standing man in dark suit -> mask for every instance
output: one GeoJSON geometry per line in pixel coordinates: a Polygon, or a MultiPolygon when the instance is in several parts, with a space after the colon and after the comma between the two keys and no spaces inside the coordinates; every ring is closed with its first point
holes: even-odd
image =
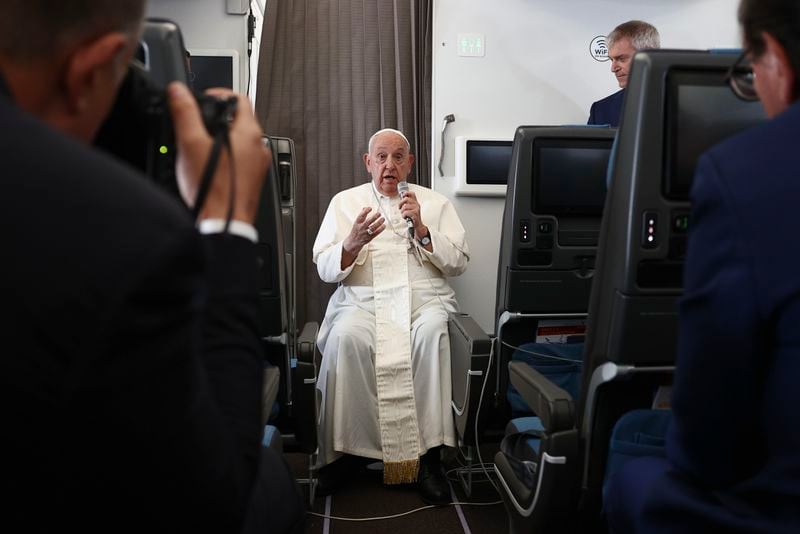
{"type": "Polygon", "coordinates": [[[649,23],[637,20],[631,20],[616,27],[608,36],[606,41],[611,63],[611,70],[615,76],[621,90],[607,97],[592,104],[588,125],[609,125],[613,127],[618,127],[633,55],[639,50],[660,48],[660,37],[656,28],[649,23]]]}
{"type": "Polygon", "coordinates": [[[800,32],[800,4],[795,0],[742,0],[739,10],[745,49],[756,78],[739,73],[732,79],[736,93],[743,96],[756,92],[772,121],[720,144],[701,157],[692,189],[692,218],[685,274],[685,293],[680,305],[680,336],[672,403],[674,416],[667,436],[666,459],[646,458],[629,462],[611,481],[605,506],[613,533],[719,532],[800,533],[800,296],[800,234],[795,217],[800,200],[800,32]]]}
{"type": "MultiPolygon", "coordinates": [[[[196,228],[187,211],[138,172],[88,146],[111,106],[137,44],[145,0],[5,0],[0,21],[0,226],[4,231],[0,269],[0,416],[3,428],[0,452],[3,521],[28,532],[78,531],[83,532],[285,532],[301,528],[303,513],[300,497],[282,460],[260,446],[263,429],[260,419],[261,367],[256,319],[257,267],[254,222],[262,183],[270,158],[246,98],[240,97],[230,133],[232,162],[223,154],[196,228]],[[230,165],[235,169],[236,195],[229,199],[230,165]],[[233,217],[229,233],[220,233],[230,205],[233,217]]],[[[168,92],[178,142],[180,187],[188,202],[193,201],[212,143],[204,128],[196,102],[184,85],[172,84],[168,92]]]]}

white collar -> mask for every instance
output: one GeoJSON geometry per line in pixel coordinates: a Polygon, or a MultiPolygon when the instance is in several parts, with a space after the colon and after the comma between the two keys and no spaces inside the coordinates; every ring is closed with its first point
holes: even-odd
{"type": "Polygon", "coordinates": [[[398,201],[400,200],[400,195],[398,194],[393,197],[390,197],[378,190],[374,183],[372,178],[369,182],[372,188],[373,192],[376,196],[376,198],[385,198],[391,201],[395,200],[398,201]]]}

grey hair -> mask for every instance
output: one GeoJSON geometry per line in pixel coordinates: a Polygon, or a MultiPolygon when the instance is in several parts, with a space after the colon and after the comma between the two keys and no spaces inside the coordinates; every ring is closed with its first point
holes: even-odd
{"type": "Polygon", "coordinates": [[[368,142],[368,153],[372,154],[372,149],[374,144],[374,140],[376,139],[378,135],[385,133],[393,133],[401,137],[404,141],[407,149],[410,153],[411,148],[408,140],[404,134],[400,131],[395,129],[389,128],[384,128],[374,133],[370,138],[368,142]]]}
{"type": "Polygon", "coordinates": [[[617,26],[607,37],[606,43],[609,50],[618,41],[625,38],[629,39],[632,45],[635,50],[650,49],[656,49],[660,48],[660,36],[658,30],[652,25],[646,22],[638,20],[631,20],[617,26]]]}

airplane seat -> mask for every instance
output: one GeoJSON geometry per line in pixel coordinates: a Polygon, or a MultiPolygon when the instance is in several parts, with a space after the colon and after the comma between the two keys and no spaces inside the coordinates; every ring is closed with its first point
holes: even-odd
{"type": "MultiPolygon", "coordinates": [[[[512,153],[499,253],[495,314],[498,345],[496,396],[518,395],[508,383],[507,363],[513,360],[527,361],[546,372],[566,371],[565,382],[574,381],[581,360],[577,351],[585,331],[585,321],[593,275],[601,217],[606,191],[606,176],[611,149],[616,133],[616,129],[585,126],[521,126],[516,132],[512,153]]],[[[520,414],[520,403],[509,397],[512,417],[520,414]]]]}
{"type": "Polygon", "coordinates": [[[605,201],[590,296],[580,392],[577,399],[522,362],[509,362],[509,379],[539,418],[538,428],[532,420],[514,422],[494,462],[513,533],[537,531],[605,531],[602,516],[602,488],[609,472],[633,455],[659,454],[669,418],[669,410],[650,410],[671,384],[678,325],[677,302],[682,292],[682,272],[690,210],[688,194],[698,154],[728,136],[763,120],[761,106],[737,100],[725,83],[725,73],[737,57],[698,51],[655,50],[639,52],[634,58],[615,153],[609,167],[610,185],[605,201]],[[552,510],[544,503],[557,503],[552,510]]]}
{"type": "MultiPolygon", "coordinates": [[[[285,255],[280,208],[279,184],[275,171],[271,168],[263,187],[255,226],[258,233],[259,287],[259,324],[262,343],[265,354],[265,377],[273,376],[277,373],[281,379],[276,397],[280,397],[278,401],[278,411],[287,404],[288,394],[286,383],[290,376],[290,367],[289,362],[291,333],[289,327],[288,272],[282,259],[285,255]]],[[[268,419],[273,410],[274,397],[266,391],[268,383],[265,383],[264,403],[262,411],[268,419]]],[[[274,150],[274,143],[266,135],[263,139],[265,144],[274,150]]]]}
{"type": "Polygon", "coordinates": [[[317,427],[319,420],[319,409],[320,401],[316,387],[321,360],[321,355],[316,344],[319,327],[318,322],[308,322],[304,326],[297,339],[297,356],[295,368],[293,372],[294,409],[296,415],[295,422],[295,442],[299,451],[308,455],[308,477],[297,481],[309,485],[309,504],[313,505],[317,483],[316,469],[318,448],[317,433],[317,427]]]}
{"type": "MultiPolygon", "coordinates": [[[[513,390],[507,403],[508,378],[505,364],[512,359],[539,360],[550,371],[564,371],[548,364],[571,357],[567,379],[574,384],[580,382],[572,375],[581,365],[573,343],[583,332],[605,189],[605,179],[611,145],[616,131],[608,128],[577,126],[561,127],[523,126],[517,130],[513,144],[500,245],[496,308],[497,334],[494,344],[468,314],[453,314],[450,319],[453,401],[459,445],[468,447],[466,454],[471,460],[471,449],[490,417],[492,403],[501,414],[497,419],[506,418],[510,403],[512,416],[530,414],[517,392],[513,390]],[[484,381],[492,387],[480,395],[484,381]],[[524,345],[538,339],[541,343],[524,345]]],[[[469,494],[471,479],[465,480],[460,470],[465,491],[469,494]]]]}
{"type": "Polygon", "coordinates": [[[315,345],[318,323],[309,322],[298,328],[296,320],[295,262],[296,254],[296,225],[294,196],[296,191],[295,152],[293,139],[266,135],[263,140],[273,153],[273,166],[264,185],[256,225],[259,236],[259,256],[261,276],[259,301],[261,333],[266,356],[265,377],[277,369],[281,378],[276,395],[269,395],[266,391],[268,384],[266,380],[263,410],[268,421],[275,427],[283,431],[283,443],[287,450],[298,451],[309,455],[309,478],[298,481],[310,484],[310,497],[313,502],[315,479],[312,467],[316,462],[317,439],[316,383],[319,360],[315,345]]]}
{"type": "Polygon", "coordinates": [[[497,360],[495,364],[495,397],[505,400],[511,419],[506,428],[506,435],[515,435],[514,444],[504,439],[501,449],[517,453],[494,459],[521,476],[500,481],[505,493],[512,492],[520,496],[515,508],[519,517],[532,518],[539,525],[548,525],[551,517],[560,517],[569,510],[569,494],[577,473],[572,462],[562,462],[563,458],[577,456],[578,447],[577,432],[574,428],[574,406],[581,375],[583,338],[602,210],[605,198],[607,168],[616,130],[605,127],[567,126],[558,127],[524,126],[518,129],[514,139],[500,246],[496,306],[497,360]],[[547,398],[526,399],[527,393],[509,381],[508,364],[523,367],[522,374],[534,373],[547,383],[547,398]],[[519,458],[526,459],[524,464],[510,465],[519,458]],[[542,443],[547,452],[540,455],[542,443]],[[548,490],[534,492],[537,486],[548,490]],[[535,460],[536,470],[529,470],[535,460]]]}

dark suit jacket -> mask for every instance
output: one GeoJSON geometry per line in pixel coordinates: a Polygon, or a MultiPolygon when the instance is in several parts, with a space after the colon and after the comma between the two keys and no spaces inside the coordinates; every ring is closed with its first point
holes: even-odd
{"type": "Polygon", "coordinates": [[[629,521],[640,532],[800,532],[800,228],[796,216],[800,202],[800,102],[774,120],[717,146],[701,158],[692,191],[692,218],[685,276],[685,291],[680,310],[680,337],[673,397],[673,422],[667,437],[667,462],[632,462],[626,467],[628,483],[619,483],[612,515],[624,507],[635,511],[629,521]]]}
{"type": "Polygon", "coordinates": [[[590,116],[587,125],[609,125],[612,127],[618,127],[619,125],[622,108],[624,100],[625,90],[623,89],[611,95],[592,104],[590,111],[590,116]]]}
{"type": "MultiPolygon", "coordinates": [[[[199,236],[185,210],[139,173],[63,135],[15,107],[0,78],[0,200],[0,226],[4,234],[0,272],[0,416],[4,436],[0,440],[0,469],[3,489],[2,522],[22,524],[25,531],[138,532],[239,532],[245,519],[261,461],[260,403],[262,366],[256,323],[257,274],[256,245],[236,236],[199,236]]],[[[297,522],[297,502],[278,512],[297,522]]],[[[275,518],[276,532],[280,532],[281,517],[275,518]]]]}

